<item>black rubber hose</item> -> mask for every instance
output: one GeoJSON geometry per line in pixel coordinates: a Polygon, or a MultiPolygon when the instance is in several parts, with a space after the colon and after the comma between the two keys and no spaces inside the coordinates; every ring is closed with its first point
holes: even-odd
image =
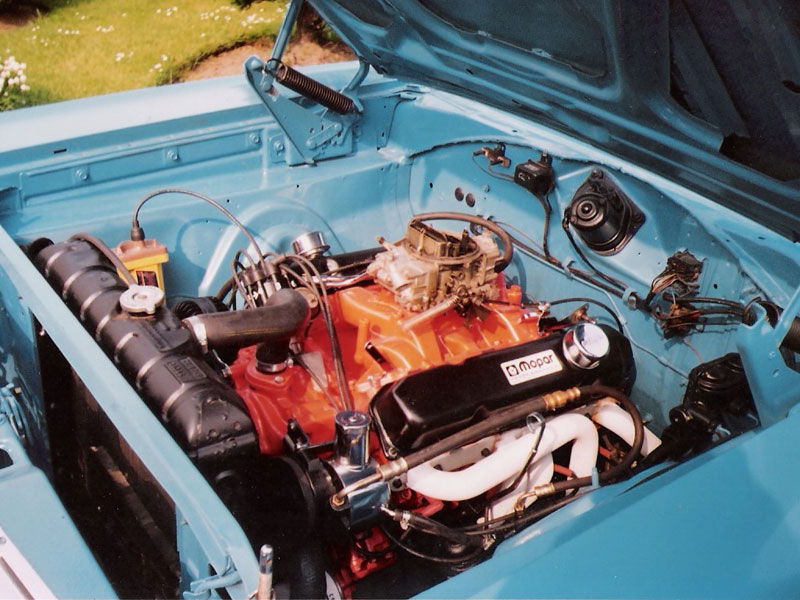
{"type": "Polygon", "coordinates": [[[411,511],[393,510],[390,509],[386,514],[393,520],[400,523],[406,522],[408,527],[412,528],[425,533],[446,539],[455,544],[468,544],[472,542],[466,534],[434,520],[411,511]]]}
{"type": "Polygon", "coordinates": [[[380,526],[381,529],[386,536],[396,547],[413,556],[421,559],[436,563],[448,565],[463,565],[476,559],[485,552],[483,546],[478,546],[471,554],[464,556],[452,556],[448,557],[442,556],[436,556],[421,552],[409,546],[400,538],[391,533],[385,526],[380,526]]]}
{"type": "Polygon", "coordinates": [[[513,513],[485,522],[460,528],[459,530],[470,536],[484,536],[490,534],[498,534],[519,529],[528,525],[575,501],[579,496],[573,494],[556,500],[548,499],[538,501],[520,515],[513,513]],[[540,501],[543,505],[539,506],[540,501]]]}
{"type": "MultiPolygon", "coordinates": [[[[610,397],[617,401],[632,417],[635,432],[633,444],[620,463],[598,475],[600,485],[614,481],[631,469],[635,460],[640,456],[644,438],[644,426],[641,415],[636,407],[628,397],[616,389],[600,385],[593,385],[580,388],[581,394],[581,404],[586,404],[600,397],[610,397]]],[[[553,484],[553,493],[584,487],[592,484],[592,477],[582,477],[559,482],[553,484]]]]}
{"type": "Polygon", "coordinates": [[[264,306],[251,309],[197,315],[182,320],[204,350],[247,346],[262,342],[287,340],[301,330],[309,316],[310,310],[308,302],[300,292],[286,288],[277,291],[269,298],[264,306]]]}
{"type": "Polygon", "coordinates": [[[542,240],[542,248],[547,261],[553,264],[561,263],[558,260],[551,256],[548,246],[548,242],[551,216],[552,214],[552,208],[549,201],[545,195],[539,194],[534,194],[542,206],[544,213],[544,218],[542,240]]]}
{"type": "Polygon", "coordinates": [[[137,282],[129,270],[118,256],[101,240],[95,236],[87,233],[77,233],[69,238],[69,241],[83,241],[88,243],[105,256],[116,268],[122,278],[126,281],[127,285],[136,285],[137,282]]]}
{"type": "Polygon", "coordinates": [[[443,211],[437,212],[422,213],[414,216],[411,220],[419,222],[435,220],[451,220],[468,222],[485,228],[493,232],[502,240],[503,246],[503,254],[500,260],[496,263],[494,268],[495,272],[501,272],[510,264],[513,254],[513,245],[511,237],[509,233],[495,222],[478,216],[458,212],[443,211]]]}

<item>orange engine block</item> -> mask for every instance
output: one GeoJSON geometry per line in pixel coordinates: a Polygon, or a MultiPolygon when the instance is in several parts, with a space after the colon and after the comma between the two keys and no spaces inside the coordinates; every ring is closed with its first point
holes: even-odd
{"type": "MultiPolygon", "coordinates": [[[[538,315],[522,310],[519,301],[520,292],[516,286],[506,289],[498,278],[501,302],[487,305],[487,313],[480,318],[459,316],[453,309],[407,331],[401,324],[415,314],[402,308],[395,302],[391,293],[376,285],[349,288],[330,295],[330,309],[342,348],[345,370],[356,410],[366,411],[373,396],[382,386],[414,372],[447,363],[454,364],[484,352],[540,338],[538,315]]],[[[246,402],[255,423],[262,453],[277,454],[282,452],[282,442],[289,418],[296,418],[314,444],[333,439],[334,433],[334,416],[340,409],[328,337],[322,318],[317,318],[311,326],[303,343],[303,361],[326,384],[326,390],[321,390],[303,367],[295,364],[278,373],[263,373],[257,367],[255,346],[242,349],[231,367],[236,390],[246,402]]]]}

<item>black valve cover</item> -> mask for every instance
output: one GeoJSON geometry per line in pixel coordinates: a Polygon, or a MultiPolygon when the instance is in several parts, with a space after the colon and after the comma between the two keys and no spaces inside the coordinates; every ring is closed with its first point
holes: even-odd
{"type": "Polygon", "coordinates": [[[610,344],[609,353],[592,369],[575,367],[564,355],[562,347],[565,331],[534,341],[472,357],[457,365],[445,365],[411,375],[383,387],[372,400],[370,409],[386,455],[392,458],[420,449],[482,419],[486,413],[554,390],[599,383],[629,391],[635,379],[635,367],[629,341],[615,329],[602,325],[610,344]]]}

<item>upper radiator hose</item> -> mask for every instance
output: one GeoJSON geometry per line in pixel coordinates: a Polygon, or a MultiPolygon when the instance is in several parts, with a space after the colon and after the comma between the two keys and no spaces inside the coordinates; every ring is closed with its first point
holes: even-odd
{"type": "Polygon", "coordinates": [[[243,401],[204,360],[189,331],[169,309],[160,305],[152,315],[132,316],[120,307],[119,297],[127,288],[116,269],[100,251],[85,241],[75,240],[47,246],[34,255],[34,263],[136,389],[191,458],[204,463],[233,456],[255,454],[258,450],[257,438],[251,418],[243,401]]]}
{"type": "Polygon", "coordinates": [[[229,348],[239,348],[262,342],[271,342],[287,340],[300,330],[306,321],[310,311],[309,303],[300,292],[286,288],[278,290],[266,301],[265,305],[253,309],[199,314],[184,319],[183,323],[188,327],[203,350],[229,348]]]}

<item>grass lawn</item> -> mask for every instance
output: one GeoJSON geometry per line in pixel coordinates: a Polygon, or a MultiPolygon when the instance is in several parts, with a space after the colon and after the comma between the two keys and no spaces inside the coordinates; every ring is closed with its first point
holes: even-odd
{"type": "Polygon", "coordinates": [[[18,94],[25,104],[69,99],[171,82],[206,56],[249,40],[275,35],[285,11],[285,1],[258,2],[243,11],[225,0],[63,0],[46,14],[38,16],[26,26],[0,32],[0,63],[9,56],[26,65],[25,73],[30,91],[18,94]]]}

